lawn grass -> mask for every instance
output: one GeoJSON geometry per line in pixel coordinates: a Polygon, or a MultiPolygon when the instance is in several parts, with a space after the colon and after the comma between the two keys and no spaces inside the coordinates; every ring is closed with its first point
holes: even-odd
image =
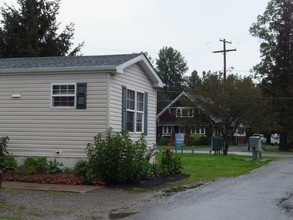
{"type": "MultiPolygon", "coordinates": [[[[182,172],[190,175],[190,177],[180,181],[176,183],[176,185],[191,184],[212,180],[225,177],[233,177],[241,175],[258,168],[267,164],[273,160],[272,158],[266,158],[263,160],[259,160],[253,161],[250,156],[230,155],[225,156],[221,155],[197,154],[180,154],[181,159],[183,167],[182,172]]],[[[158,159],[161,157],[158,155],[158,159]]]]}
{"type": "Polygon", "coordinates": [[[6,217],[2,216],[4,217],[0,216],[0,220],[19,220],[17,218],[13,217],[6,217]]]}
{"type": "Polygon", "coordinates": [[[293,149],[287,150],[288,151],[281,150],[278,148],[269,148],[271,149],[266,149],[265,152],[280,153],[291,153],[289,154],[293,153],[293,149]]]}
{"type": "Polygon", "coordinates": [[[20,220],[18,218],[14,217],[1,217],[0,215],[0,220],[20,220]]]}

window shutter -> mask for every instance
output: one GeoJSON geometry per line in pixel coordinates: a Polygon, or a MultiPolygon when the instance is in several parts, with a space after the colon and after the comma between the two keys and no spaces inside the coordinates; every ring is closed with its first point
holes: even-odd
{"type": "Polygon", "coordinates": [[[77,83],[77,88],[76,103],[77,101],[76,106],[76,108],[79,109],[86,109],[87,99],[86,101],[87,97],[86,98],[87,90],[87,83],[77,83]]]}
{"type": "Polygon", "coordinates": [[[146,91],[144,94],[144,134],[147,135],[148,127],[148,94],[146,91]]]}
{"type": "Polygon", "coordinates": [[[127,87],[123,86],[122,87],[122,130],[124,130],[125,132],[126,128],[127,114],[127,87]]]}

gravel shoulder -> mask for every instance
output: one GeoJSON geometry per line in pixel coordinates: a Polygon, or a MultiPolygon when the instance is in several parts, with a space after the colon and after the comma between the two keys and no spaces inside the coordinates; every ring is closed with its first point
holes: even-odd
{"type": "Polygon", "coordinates": [[[33,220],[49,220],[56,219],[69,220],[82,219],[86,220],[103,219],[118,219],[138,212],[151,206],[164,199],[161,195],[161,191],[153,191],[139,192],[118,188],[101,188],[88,193],[70,193],[46,191],[18,190],[16,189],[1,189],[0,194],[0,217],[15,217],[15,219],[24,220],[28,219],[33,220]]]}
{"type": "MultiPolygon", "coordinates": [[[[142,211],[150,209],[159,205],[168,199],[163,191],[147,189],[142,192],[139,189],[135,190],[131,190],[125,187],[124,188],[112,187],[105,187],[86,193],[71,193],[65,192],[43,191],[12,189],[0,189],[0,220],[6,219],[13,220],[51,220],[55,219],[59,220],[78,220],[115,219],[120,219],[142,211]],[[10,218],[2,218],[4,217],[12,217],[10,218]]],[[[290,201],[286,199],[282,205],[287,207],[289,203],[292,204],[292,196],[290,201]]],[[[140,186],[132,186],[136,188],[140,186]]]]}

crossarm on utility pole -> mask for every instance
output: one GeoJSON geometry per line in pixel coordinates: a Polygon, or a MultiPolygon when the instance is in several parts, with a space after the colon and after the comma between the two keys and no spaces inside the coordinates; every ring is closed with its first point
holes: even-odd
{"type": "Polygon", "coordinates": [[[224,74],[223,76],[225,82],[226,80],[226,53],[229,52],[236,51],[236,49],[228,49],[227,51],[226,47],[226,43],[232,44],[233,43],[225,40],[227,39],[220,39],[221,42],[223,42],[223,50],[215,51],[212,52],[215,53],[223,53],[224,57],[224,67],[223,71],[224,69],[223,74],[224,74]]]}

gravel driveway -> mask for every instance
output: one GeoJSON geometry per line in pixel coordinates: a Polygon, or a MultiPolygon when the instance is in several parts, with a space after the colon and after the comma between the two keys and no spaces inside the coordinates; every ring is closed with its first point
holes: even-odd
{"type": "Polygon", "coordinates": [[[15,219],[24,220],[28,219],[31,220],[37,219],[48,220],[58,219],[65,220],[77,220],[114,219],[118,219],[140,211],[153,205],[163,199],[160,195],[160,192],[151,191],[145,192],[137,192],[115,188],[102,188],[88,193],[69,193],[42,191],[3,189],[0,190],[0,217],[15,217],[15,219]]]}

